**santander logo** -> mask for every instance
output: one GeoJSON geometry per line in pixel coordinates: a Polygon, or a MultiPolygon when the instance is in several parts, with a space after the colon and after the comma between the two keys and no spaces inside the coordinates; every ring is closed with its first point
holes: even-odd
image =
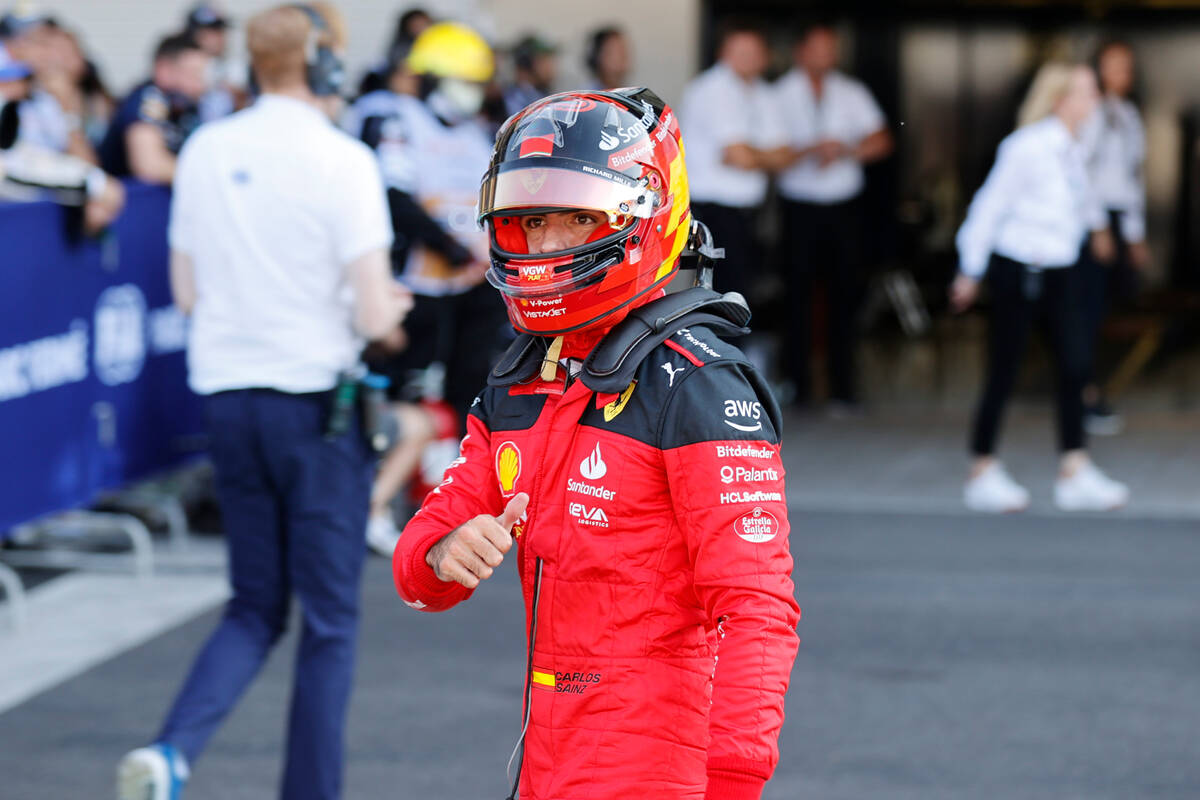
{"type": "Polygon", "coordinates": [[[591,454],[580,463],[580,473],[582,477],[588,480],[598,480],[604,477],[607,472],[607,466],[602,458],[598,442],[596,446],[591,454]]]}

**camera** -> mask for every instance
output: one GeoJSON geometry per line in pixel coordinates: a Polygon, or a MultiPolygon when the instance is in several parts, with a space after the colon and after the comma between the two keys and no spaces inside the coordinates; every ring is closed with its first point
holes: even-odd
{"type": "Polygon", "coordinates": [[[16,142],[19,123],[19,102],[0,99],[0,150],[7,150],[16,142]]]}

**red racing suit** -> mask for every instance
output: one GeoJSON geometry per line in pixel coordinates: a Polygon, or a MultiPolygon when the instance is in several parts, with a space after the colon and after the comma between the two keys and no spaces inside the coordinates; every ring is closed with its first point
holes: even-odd
{"type": "Polygon", "coordinates": [[[486,389],[472,408],[460,457],[406,528],[393,557],[397,591],[410,606],[426,611],[442,611],[470,597],[469,589],[439,580],[424,559],[430,548],[450,531],[479,514],[498,515],[516,492],[528,492],[531,504],[513,530],[516,545],[506,558],[518,562],[525,600],[531,664],[526,680],[527,731],[519,786],[522,800],[638,798],[705,800],[759,798],[778,761],[777,741],[784,715],[784,698],[796,652],[799,611],[793,593],[778,409],[762,380],[739,351],[706,328],[694,326],[677,331],[643,358],[624,392],[603,395],[565,377],[486,389]]]}

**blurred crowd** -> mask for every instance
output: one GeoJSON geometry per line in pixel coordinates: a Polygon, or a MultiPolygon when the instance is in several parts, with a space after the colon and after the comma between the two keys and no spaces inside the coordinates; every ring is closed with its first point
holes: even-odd
{"type": "MultiPolygon", "coordinates": [[[[344,75],[339,51],[326,79],[335,82],[321,101],[332,120],[376,152],[396,236],[391,254],[393,270],[416,295],[416,307],[403,326],[369,345],[363,357],[387,382],[402,441],[382,462],[373,498],[368,540],[381,552],[391,553],[397,534],[393,509],[419,499],[441,480],[441,472],[455,456],[468,405],[485,381],[491,360],[511,336],[501,302],[483,280],[488,245],[474,223],[474,209],[496,131],[509,115],[558,89],[559,45],[531,32],[504,48],[495,48],[468,26],[440,21],[421,8],[400,12],[386,50],[357,81],[344,75]]],[[[183,145],[199,126],[217,121],[254,103],[258,88],[245,59],[229,45],[234,21],[218,3],[201,2],[189,9],[180,26],[157,41],[145,78],[122,96],[110,87],[80,34],[66,21],[21,4],[0,19],[0,203],[53,199],[67,209],[71,237],[101,237],[125,206],[124,180],[170,186],[183,145]]],[[[585,60],[592,88],[607,89],[627,85],[633,52],[623,30],[607,25],[587,35],[585,60]]],[[[330,31],[330,41],[344,41],[344,31],[330,31]]]]}
{"type": "MultiPolygon", "coordinates": [[[[488,242],[475,224],[474,208],[496,131],[511,114],[554,91],[572,88],[607,89],[627,85],[632,59],[630,41],[619,27],[598,28],[584,44],[589,86],[568,88],[559,82],[559,45],[533,32],[497,51],[474,30],[415,8],[400,13],[385,52],[357,82],[339,74],[328,112],[344,131],[374,150],[387,192],[394,231],[392,270],[416,296],[416,306],[403,327],[367,347],[366,361],[389,380],[406,443],[383,462],[371,520],[382,550],[390,552],[396,534],[390,510],[402,485],[428,489],[451,458],[465,412],[509,332],[501,303],[484,281],[488,242]]],[[[819,401],[835,417],[858,413],[856,338],[871,273],[866,251],[872,228],[863,200],[868,165],[891,157],[894,129],[865,83],[841,70],[837,26],[821,20],[797,30],[785,74],[767,81],[770,51],[765,30],[733,20],[717,30],[714,62],[687,86],[677,110],[683,133],[693,209],[726,252],[714,288],[764,299],[782,310],[769,325],[779,351],[768,367],[785,402],[804,407],[819,401]],[[780,232],[778,274],[766,275],[763,234],[768,213],[780,232]]],[[[252,77],[229,45],[230,18],[216,4],[200,3],[156,47],[144,81],[121,97],[111,91],[77,31],[60,19],[37,13],[8,13],[0,23],[0,199],[36,199],[48,191],[78,213],[78,232],[96,236],[120,213],[124,199],[121,178],[170,185],[181,147],[195,129],[247,106],[256,95],[252,77]]],[[[1070,300],[1085,309],[1071,335],[1090,343],[1105,313],[1107,275],[1124,284],[1147,262],[1142,166],[1145,146],[1137,110],[1129,101],[1134,57],[1129,47],[1113,42],[1096,60],[1102,82],[1069,136],[1080,169],[1069,171],[1047,209],[1028,211],[1042,221],[1087,199],[1097,215],[1046,234],[1033,226],[1015,237],[1062,236],[1074,266],[1081,256],[1071,235],[1095,227],[1097,243],[1083,254],[1107,266],[1070,300]]],[[[1120,425],[1098,390],[1090,344],[1070,357],[1071,386],[1079,382],[1082,400],[1060,401],[1062,423],[1074,431],[1079,415],[1096,432],[1111,432],[1120,425]]],[[[1010,365],[990,383],[972,447],[976,457],[989,457],[998,420],[1015,354],[993,347],[992,358],[1010,365]]],[[[963,257],[985,262],[1002,241],[1013,198],[996,199],[985,231],[959,239],[963,257]]],[[[958,309],[970,304],[975,286],[956,280],[951,299],[958,309]]],[[[972,263],[963,276],[978,282],[987,263],[972,263]]],[[[1049,265],[1026,253],[1025,264],[1038,273],[1049,265]]],[[[1082,450],[1079,434],[1063,438],[1067,450],[1082,450]]],[[[1041,116],[1058,114],[1057,95],[1041,116]]]]}

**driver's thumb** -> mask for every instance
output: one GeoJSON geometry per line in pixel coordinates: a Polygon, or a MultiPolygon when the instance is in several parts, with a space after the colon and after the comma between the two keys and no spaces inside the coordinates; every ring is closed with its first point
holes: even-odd
{"type": "Polygon", "coordinates": [[[529,502],[529,495],[523,492],[517,494],[509,501],[501,515],[497,518],[497,522],[507,531],[511,531],[511,529],[521,517],[524,513],[529,502]]]}

